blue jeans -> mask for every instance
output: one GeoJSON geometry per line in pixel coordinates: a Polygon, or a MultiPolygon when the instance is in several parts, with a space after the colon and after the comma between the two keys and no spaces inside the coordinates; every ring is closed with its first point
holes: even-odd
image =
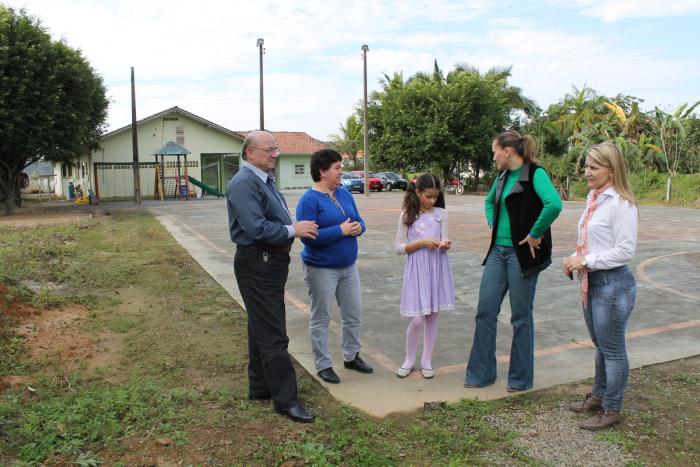
{"type": "Polygon", "coordinates": [[[620,411],[629,372],[629,365],[625,342],[625,331],[628,319],[636,302],[636,283],[633,275],[626,265],[614,269],[589,272],[588,278],[589,282],[588,303],[584,310],[584,318],[596,350],[594,383],[592,393],[603,400],[603,408],[614,411],[620,411]]]}
{"type": "Polygon", "coordinates": [[[496,348],[497,320],[505,294],[509,293],[511,312],[511,323],[513,330],[508,378],[508,387],[517,390],[524,390],[532,388],[534,377],[534,331],[533,308],[538,273],[525,278],[521,277],[521,269],[513,247],[494,245],[487,258],[480,286],[475,332],[466,372],[466,383],[480,388],[495,383],[497,373],[496,348]]]}

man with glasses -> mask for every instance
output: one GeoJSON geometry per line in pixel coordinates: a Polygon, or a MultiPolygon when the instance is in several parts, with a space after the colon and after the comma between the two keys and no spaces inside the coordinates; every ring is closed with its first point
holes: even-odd
{"type": "Polygon", "coordinates": [[[234,262],[234,270],[237,282],[248,315],[249,398],[255,400],[273,399],[275,411],[297,422],[314,422],[314,417],[297,398],[297,387],[295,371],[288,350],[284,294],[290,259],[289,254],[294,237],[317,238],[317,224],[311,221],[294,222],[283,195],[276,187],[273,173],[280,151],[272,134],[264,131],[253,131],[244,139],[242,150],[244,165],[230,181],[227,188],[227,206],[231,239],[237,246],[234,262]]]}

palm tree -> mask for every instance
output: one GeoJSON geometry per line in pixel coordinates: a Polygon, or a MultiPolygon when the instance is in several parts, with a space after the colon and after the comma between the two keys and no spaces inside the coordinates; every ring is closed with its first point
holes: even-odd
{"type": "Polygon", "coordinates": [[[501,90],[506,99],[506,104],[513,109],[521,110],[530,118],[540,110],[535,101],[524,95],[522,89],[516,86],[509,84],[508,81],[512,74],[512,66],[504,67],[493,67],[488,69],[486,73],[482,75],[477,67],[464,63],[460,63],[456,65],[454,70],[448,74],[447,80],[449,80],[454,73],[464,73],[483,77],[484,79],[497,85],[501,90]]]}
{"type": "Polygon", "coordinates": [[[565,96],[562,105],[562,113],[556,121],[570,132],[570,149],[580,143],[579,134],[585,128],[605,118],[603,107],[604,98],[598,95],[596,91],[584,84],[581,90],[572,85],[572,93],[565,96]]]}
{"type": "Polygon", "coordinates": [[[363,127],[355,114],[348,116],[345,125],[340,124],[340,133],[329,135],[332,143],[336,150],[342,154],[347,154],[351,157],[353,164],[353,168],[357,168],[357,155],[363,144],[363,127]]]}
{"type": "Polygon", "coordinates": [[[666,168],[670,178],[678,173],[678,168],[680,164],[681,154],[686,143],[686,123],[692,116],[693,111],[700,105],[700,100],[689,106],[687,102],[680,106],[672,113],[667,113],[656,107],[654,113],[654,126],[657,132],[661,145],[662,152],[665,158],[666,168]]]}

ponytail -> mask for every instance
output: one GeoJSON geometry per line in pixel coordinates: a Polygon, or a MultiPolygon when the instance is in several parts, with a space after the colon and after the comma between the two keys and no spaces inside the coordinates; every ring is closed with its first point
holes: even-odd
{"type": "Polygon", "coordinates": [[[525,163],[537,163],[537,143],[534,137],[528,134],[522,135],[518,132],[512,129],[498,134],[494,140],[500,147],[504,149],[508,147],[512,148],[516,153],[522,157],[525,163]]]}
{"type": "Polygon", "coordinates": [[[537,163],[537,143],[534,137],[528,134],[524,134],[522,138],[522,147],[523,151],[522,155],[525,162],[530,163],[537,163]]]}

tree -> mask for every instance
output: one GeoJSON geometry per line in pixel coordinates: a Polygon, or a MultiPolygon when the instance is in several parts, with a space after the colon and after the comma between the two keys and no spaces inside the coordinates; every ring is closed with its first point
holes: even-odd
{"type": "Polygon", "coordinates": [[[687,123],[692,116],[692,112],[700,105],[700,101],[696,101],[693,105],[689,106],[685,103],[676,109],[672,114],[662,111],[659,107],[655,107],[654,114],[654,126],[657,131],[657,135],[661,143],[661,147],[668,175],[667,181],[666,202],[670,201],[671,191],[672,177],[678,174],[679,168],[683,157],[686,153],[687,145],[687,123]]]}
{"type": "Polygon", "coordinates": [[[580,90],[572,85],[572,93],[566,95],[562,101],[556,106],[550,107],[551,110],[557,109],[558,117],[556,121],[561,127],[571,135],[569,139],[569,150],[580,143],[579,134],[585,128],[590,126],[594,123],[603,119],[606,112],[604,105],[605,98],[601,96],[594,90],[584,85],[580,90]]]}
{"type": "Polygon", "coordinates": [[[352,160],[353,168],[357,168],[357,155],[359,151],[363,146],[363,126],[359,121],[358,117],[353,114],[347,118],[345,125],[340,124],[340,133],[328,135],[332,139],[331,143],[340,154],[348,154],[352,160]]]}
{"type": "Polygon", "coordinates": [[[654,111],[654,126],[661,143],[661,149],[665,159],[666,169],[670,177],[675,176],[678,172],[687,142],[686,131],[687,123],[692,117],[692,112],[700,105],[699,101],[690,106],[686,103],[677,108],[673,113],[666,113],[657,106],[654,111]]]}
{"type": "Polygon", "coordinates": [[[490,160],[491,144],[494,136],[503,129],[508,121],[511,111],[519,106],[513,101],[514,89],[506,83],[511,69],[504,69],[497,72],[490,71],[483,75],[473,68],[463,65],[456,68],[445,76],[435,62],[433,73],[420,72],[405,81],[400,73],[394,73],[393,78],[385,74],[381,90],[373,93],[369,105],[370,138],[373,161],[388,167],[401,167],[409,171],[422,170],[432,165],[438,166],[446,179],[451,178],[458,172],[471,168],[475,175],[474,184],[478,183],[479,171],[490,160]]]}
{"type": "Polygon", "coordinates": [[[0,200],[4,200],[5,213],[9,214],[19,205],[17,179],[25,167],[39,160],[67,163],[96,147],[98,139],[104,128],[108,104],[102,80],[79,51],[71,48],[62,41],[53,41],[38,19],[28,15],[24,10],[17,11],[0,5],[0,200]]]}

